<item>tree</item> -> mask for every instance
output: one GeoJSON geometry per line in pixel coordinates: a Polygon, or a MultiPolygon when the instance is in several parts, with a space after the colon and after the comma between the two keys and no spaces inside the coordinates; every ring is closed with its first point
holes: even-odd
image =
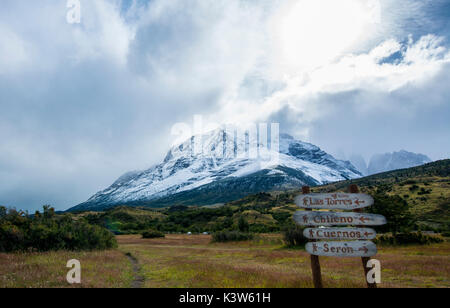
{"type": "Polygon", "coordinates": [[[238,227],[239,231],[244,232],[249,232],[249,228],[250,228],[249,224],[243,216],[242,215],[239,219],[238,223],[238,227]]]}
{"type": "Polygon", "coordinates": [[[378,214],[385,216],[387,220],[387,224],[378,228],[376,228],[383,232],[391,232],[395,234],[406,230],[414,225],[415,221],[409,209],[409,206],[406,200],[403,199],[399,196],[391,196],[381,193],[379,193],[374,196],[375,203],[369,210],[371,213],[378,214]]]}
{"type": "Polygon", "coordinates": [[[230,217],[226,217],[223,222],[223,227],[224,229],[228,229],[232,227],[233,223],[233,219],[230,217]]]}
{"type": "Polygon", "coordinates": [[[55,209],[53,208],[49,205],[44,205],[43,208],[43,215],[45,219],[52,219],[55,215],[55,209]]]}
{"type": "Polygon", "coordinates": [[[1,219],[5,218],[7,214],[7,210],[6,207],[2,206],[0,206],[0,219],[1,219]]]}
{"type": "Polygon", "coordinates": [[[283,231],[284,240],[288,247],[301,247],[305,245],[309,240],[303,235],[304,229],[303,227],[294,224],[290,224],[285,227],[283,231]]]}

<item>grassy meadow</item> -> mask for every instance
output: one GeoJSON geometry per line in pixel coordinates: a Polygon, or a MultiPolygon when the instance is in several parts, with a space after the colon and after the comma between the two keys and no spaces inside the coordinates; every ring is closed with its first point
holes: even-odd
{"type": "MultiPolygon", "coordinates": [[[[281,288],[312,288],[309,254],[300,249],[286,249],[279,234],[263,234],[251,241],[236,243],[211,243],[210,235],[169,235],[161,239],[143,239],[138,235],[118,235],[119,249],[100,252],[60,252],[13,254],[0,254],[0,288],[29,287],[33,288],[48,287],[52,288],[69,287],[97,288],[104,287],[118,288],[135,286],[135,281],[139,275],[142,282],[139,286],[150,288],[170,287],[205,288],[215,287],[222,288],[239,288],[243,287],[258,288],[268,287],[281,288]],[[77,259],[81,261],[82,273],[82,285],[70,286],[65,279],[68,270],[65,266],[69,259],[77,259]],[[139,262],[135,269],[127,254],[131,254],[139,262]]],[[[450,242],[425,246],[379,247],[379,254],[375,257],[381,261],[382,269],[382,284],[378,287],[385,288],[414,287],[435,287],[446,288],[450,287],[450,242]]],[[[322,272],[325,287],[338,287],[361,288],[366,287],[360,258],[329,258],[321,257],[322,272]]]]}
{"type": "Polygon", "coordinates": [[[72,287],[95,288],[117,288],[130,287],[134,278],[132,265],[127,257],[118,250],[114,250],[87,252],[73,252],[63,251],[39,253],[0,253],[0,288],[68,288],[72,287]],[[66,267],[67,262],[72,259],[76,259],[80,261],[82,270],[82,285],[71,285],[66,282],[66,275],[70,269],[66,267]]]}

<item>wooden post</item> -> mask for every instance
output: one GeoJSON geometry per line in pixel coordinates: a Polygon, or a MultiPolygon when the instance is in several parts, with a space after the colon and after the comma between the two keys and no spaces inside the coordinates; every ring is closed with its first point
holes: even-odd
{"type": "MultiPolygon", "coordinates": [[[[372,259],[369,257],[362,257],[362,263],[365,275],[364,278],[367,284],[368,288],[377,288],[377,287],[376,283],[369,283],[367,280],[367,275],[369,271],[369,270],[367,267],[368,262],[372,259]]],[[[354,185],[350,185],[349,190],[350,193],[359,193],[359,189],[357,185],[353,184],[354,185]]],[[[355,212],[360,213],[362,212],[362,209],[357,209],[353,211],[355,212]]],[[[362,226],[357,226],[360,227],[362,226]]]]}
{"type": "MultiPolygon", "coordinates": [[[[311,262],[311,266],[313,278],[314,287],[317,288],[323,288],[321,269],[320,265],[319,256],[314,255],[310,255],[311,262]]],[[[302,189],[303,194],[310,194],[310,187],[306,186],[305,185],[302,189]]],[[[306,211],[313,211],[310,209],[306,209],[306,211]]],[[[313,240],[311,242],[315,241],[317,240],[313,240]]]]}

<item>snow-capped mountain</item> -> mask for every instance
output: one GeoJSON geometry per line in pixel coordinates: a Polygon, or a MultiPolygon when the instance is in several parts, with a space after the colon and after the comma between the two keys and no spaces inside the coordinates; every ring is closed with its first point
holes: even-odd
{"type": "Polygon", "coordinates": [[[95,194],[87,201],[71,209],[71,211],[101,210],[118,205],[168,206],[173,205],[208,205],[230,201],[258,192],[298,188],[304,185],[314,186],[332,182],[360,177],[361,173],[349,162],[337,160],[314,145],[296,140],[292,136],[281,134],[278,142],[274,139],[270,148],[246,133],[239,137],[227,130],[218,129],[200,136],[195,136],[170,150],[163,162],[147,170],[127,173],[119,178],[108,188],[95,194]]]}
{"type": "Polygon", "coordinates": [[[394,170],[401,169],[409,168],[418,166],[423,165],[432,161],[430,158],[422,154],[418,154],[402,150],[397,152],[382,154],[375,155],[372,157],[368,167],[368,174],[375,174],[394,170]]]}

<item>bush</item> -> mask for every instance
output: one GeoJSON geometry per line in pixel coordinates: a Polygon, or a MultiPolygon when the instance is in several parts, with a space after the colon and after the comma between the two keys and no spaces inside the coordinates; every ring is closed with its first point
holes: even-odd
{"type": "Polygon", "coordinates": [[[410,185],[417,184],[417,181],[413,180],[407,180],[402,183],[402,184],[406,185],[410,185]]]}
{"type": "Polygon", "coordinates": [[[142,237],[146,239],[160,238],[164,238],[165,236],[165,234],[159,231],[153,230],[148,230],[142,233],[142,237]]]}
{"type": "Polygon", "coordinates": [[[399,196],[391,196],[384,194],[378,193],[374,195],[375,202],[373,206],[368,209],[369,213],[378,214],[385,216],[387,220],[387,224],[385,225],[376,227],[377,231],[382,232],[390,232],[394,233],[407,232],[414,226],[416,222],[413,216],[410,211],[410,207],[407,202],[399,196]]]}
{"type": "Polygon", "coordinates": [[[423,188],[421,188],[421,189],[418,193],[418,195],[422,195],[431,194],[432,190],[433,189],[429,189],[427,190],[423,188]]]}
{"type": "Polygon", "coordinates": [[[25,249],[25,243],[24,239],[25,237],[19,228],[9,222],[0,224],[0,252],[9,252],[23,250],[25,249]]]}
{"type": "Polygon", "coordinates": [[[243,232],[244,233],[248,233],[250,228],[249,224],[246,219],[242,216],[239,219],[238,223],[238,227],[239,231],[243,232]]]}
{"type": "Polygon", "coordinates": [[[222,232],[217,232],[213,234],[212,239],[213,242],[231,242],[244,241],[251,240],[255,237],[250,233],[246,233],[238,231],[220,231],[222,232]]]}
{"type": "Polygon", "coordinates": [[[417,185],[415,184],[413,185],[408,189],[413,192],[419,189],[420,187],[417,185]]]}
{"type": "Polygon", "coordinates": [[[107,230],[98,226],[91,225],[84,219],[75,220],[69,215],[56,215],[53,208],[46,206],[42,215],[38,212],[32,217],[16,210],[1,210],[2,214],[0,218],[0,252],[28,251],[26,250],[39,251],[64,250],[99,250],[113,248],[117,246],[116,240],[113,234],[107,230]]]}
{"type": "Polygon", "coordinates": [[[254,224],[250,225],[250,227],[249,231],[252,233],[270,233],[274,232],[279,231],[279,227],[276,225],[268,225],[257,223],[258,224],[254,224]]]}
{"type": "Polygon", "coordinates": [[[444,231],[446,232],[442,232],[441,235],[445,237],[450,237],[450,231],[444,231]]]}
{"type": "Polygon", "coordinates": [[[393,245],[427,245],[437,243],[441,243],[444,241],[441,237],[422,234],[421,232],[410,232],[408,233],[399,233],[394,235],[388,234],[380,236],[374,241],[376,244],[393,245]]]}
{"type": "Polygon", "coordinates": [[[303,247],[308,241],[308,240],[303,234],[304,228],[303,228],[299,226],[288,226],[284,231],[283,233],[285,242],[288,247],[303,247]]]}

